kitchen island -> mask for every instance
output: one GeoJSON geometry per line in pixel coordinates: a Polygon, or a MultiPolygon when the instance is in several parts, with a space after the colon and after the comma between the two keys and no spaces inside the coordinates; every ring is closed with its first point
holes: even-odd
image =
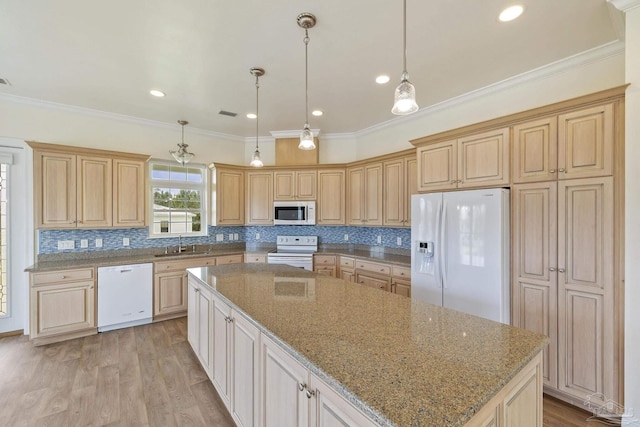
{"type": "Polygon", "coordinates": [[[289,411],[298,419],[297,425],[326,425],[324,421],[341,418],[347,425],[432,426],[493,425],[542,425],[542,386],[540,353],[547,338],[527,331],[352,283],[286,266],[245,264],[189,269],[189,328],[190,342],[231,413],[239,424],[268,425],[264,420],[277,420],[283,426],[289,411]],[[282,375],[275,371],[283,367],[293,380],[287,389],[288,374],[282,375]],[[288,393],[292,396],[289,404],[283,401],[288,393]],[[207,304],[197,302],[200,295],[207,304]]]}

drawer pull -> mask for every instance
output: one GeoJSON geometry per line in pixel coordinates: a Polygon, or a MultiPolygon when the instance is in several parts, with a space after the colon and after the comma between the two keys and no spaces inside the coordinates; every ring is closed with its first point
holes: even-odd
{"type": "Polygon", "coordinates": [[[68,276],[63,275],[59,278],[64,279],[68,278],[66,277],[68,276]]]}

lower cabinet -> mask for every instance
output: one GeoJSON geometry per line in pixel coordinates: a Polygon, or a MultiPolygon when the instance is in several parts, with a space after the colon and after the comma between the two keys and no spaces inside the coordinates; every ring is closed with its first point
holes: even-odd
{"type": "Polygon", "coordinates": [[[390,290],[390,281],[388,277],[378,276],[368,273],[358,272],[357,270],[355,282],[366,286],[383,290],[390,290]]]}
{"type": "Polygon", "coordinates": [[[154,278],[154,305],[153,312],[154,318],[161,316],[176,314],[183,315],[187,308],[187,292],[186,287],[187,273],[184,271],[156,274],[154,278]]]}
{"type": "Polygon", "coordinates": [[[206,288],[193,281],[189,281],[188,286],[188,340],[207,374],[211,380],[212,375],[213,361],[213,303],[213,297],[211,292],[206,288]]]}
{"type": "Polygon", "coordinates": [[[45,344],[97,333],[96,316],[96,293],[94,268],[70,270],[30,274],[30,339],[36,339],[35,344],[45,344]]]}
{"type": "Polygon", "coordinates": [[[337,277],[336,260],[336,255],[313,255],[313,271],[316,273],[333,277],[337,277]]]}

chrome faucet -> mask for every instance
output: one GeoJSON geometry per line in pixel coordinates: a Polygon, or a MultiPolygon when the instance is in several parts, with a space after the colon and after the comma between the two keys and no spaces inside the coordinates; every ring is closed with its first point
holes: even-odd
{"type": "Polygon", "coordinates": [[[180,234],[178,237],[179,241],[178,244],[178,248],[177,252],[180,253],[186,251],[187,248],[184,246],[182,246],[182,240],[181,242],[182,237],[180,234]]]}

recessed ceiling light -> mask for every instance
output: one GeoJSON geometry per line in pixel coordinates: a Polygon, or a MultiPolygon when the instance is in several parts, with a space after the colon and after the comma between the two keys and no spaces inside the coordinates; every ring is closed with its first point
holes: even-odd
{"type": "Polygon", "coordinates": [[[522,14],[524,10],[523,6],[519,5],[514,5],[504,9],[500,14],[498,19],[502,22],[506,22],[511,21],[517,18],[522,14]]]}
{"type": "Polygon", "coordinates": [[[256,119],[257,117],[258,116],[254,113],[247,113],[246,116],[247,118],[252,119],[256,119]]]}
{"type": "Polygon", "coordinates": [[[156,89],[151,89],[149,93],[154,96],[157,97],[164,97],[165,95],[165,93],[161,91],[156,89]]]}
{"type": "Polygon", "coordinates": [[[312,113],[313,116],[322,116],[323,114],[324,113],[320,110],[314,110],[312,113]]]}
{"type": "Polygon", "coordinates": [[[390,81],[390,77],[386,75],[381,75],[377,77],[376,78],[376,83],[381,84],[385,84],[389,82],[390,81]]]}

